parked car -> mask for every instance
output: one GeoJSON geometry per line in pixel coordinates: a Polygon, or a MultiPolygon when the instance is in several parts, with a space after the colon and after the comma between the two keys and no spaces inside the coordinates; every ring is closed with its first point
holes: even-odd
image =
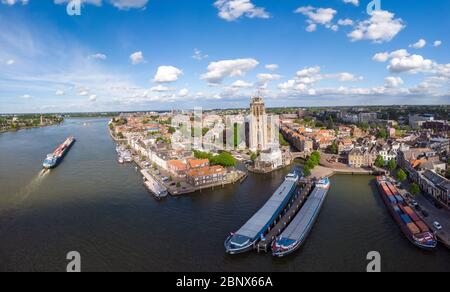
{"type": "Polygon", "coordinates": [[[411,203],[416,209],[419,205],[417,202],[418,201],[412,200],[411,203]]]}
{"type": "Polygon", "coordinates": [[[436,221],[433,223],[433,226],[438,230],[442,230],[442,227],[440,223],[436,221]]]}
{"type": "Polygon", "coordinates": [[[429,217],[428,211],[427,213],[424,209],[422,212],[422,213],[425,218],[429,217]]]}

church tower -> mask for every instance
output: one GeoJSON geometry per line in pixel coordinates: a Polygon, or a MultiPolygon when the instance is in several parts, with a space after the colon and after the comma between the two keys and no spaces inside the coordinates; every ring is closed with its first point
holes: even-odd
{"type": "Polygon", "coordinates": [[[267,116],[263,99],[259,95],[252,98],[250,106],[250,139],[250,150],[254,152],[267,150],[268,138],[267,116]]]}

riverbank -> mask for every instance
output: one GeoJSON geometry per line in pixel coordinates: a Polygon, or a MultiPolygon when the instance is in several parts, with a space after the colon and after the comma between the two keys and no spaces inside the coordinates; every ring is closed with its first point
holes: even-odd
{"type": "Polygon", "coordinates": [[[62,124],[60,123],[56,124],[42,125],[34,126],[22,127],[14,129],[0,130],[0,134],[9,133],[13,133],[22,131],[27,130],[29,130],[43,128],[55,126],[58,126],[62,124]]]}

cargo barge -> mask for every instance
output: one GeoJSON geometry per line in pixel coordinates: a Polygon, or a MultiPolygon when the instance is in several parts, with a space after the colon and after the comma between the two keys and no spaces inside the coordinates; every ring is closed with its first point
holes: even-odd
{"type": "Polygon", "coordinates": [[[396,187],[384,177],[377,177],[376,183],[382,198],[390,213],[405,235],[411,243],[420,248],[426,250],[434,250],[437,245],[437,240],[435,234],[431,232],[428,226],[424,223],[413,209],[407,205],[404,198],[399,193],[396,187]]]}
{"type": "Polygon", "coordinates": [[[257,242],[262,239],[264,235],[269,229],[276,219],[285,208],[294,195],[297,188],[297,184],[300,178],[300,174],[296,171],[286,176],[284,181],[275,192],[265,205],[247,222],[236,232],[231,234],[226,240],[224,244],[226,252],[230,254],[234,254],[241,253],[252,250],[257,242]]]}
{"type": "Polygon", "coordinates": [[[75,138],[72,136],[70,136],[60,145],[58,147],[53,153],[47,155],[47,156],[43,163],[43,168],[48,169],[52,169],[56,167],[60,164],[64,157],[75,142],[75,138]]]}
{"type": "Polygon", "coordinates": [[[315,187],[298,213],[279,237],[272,243],[272,255],[276,257],[284,257],[298,250],[305,242],[315,223],[325,200],[330,187],[330,181],[327,177],[315,183],[315,187]]]}

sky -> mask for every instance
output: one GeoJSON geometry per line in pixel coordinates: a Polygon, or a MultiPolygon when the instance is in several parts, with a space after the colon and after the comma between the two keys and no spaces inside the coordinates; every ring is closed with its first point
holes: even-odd
{"type": "Polygon", "coordinates": [[[78,11],[75,3],[65,0],[0,0],[0,113],[119,111],[189,109],[200,107],[208,109],[248,107],[251,96],[262,95],[269,107],[420,104],[450,104],[450,1],[434,0],[380,0],[380,7],[371,11],[366,10],[372,0],[95,0],[81,0],[80,15],[68,15],[78,11]]]}

